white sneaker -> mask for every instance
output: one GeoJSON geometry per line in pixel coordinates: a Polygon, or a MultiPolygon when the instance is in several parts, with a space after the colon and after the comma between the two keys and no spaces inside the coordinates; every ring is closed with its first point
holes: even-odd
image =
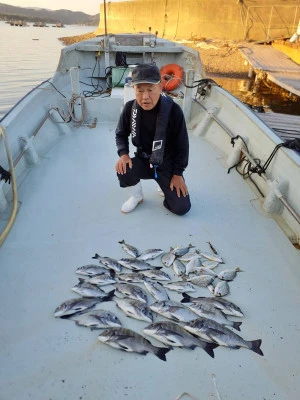
{"type": "Polygon", "coordinates": [[[158,184],[157,190],[158,194],[162,197],[164,197],[164,194],[159,185],[158,184]]]}
{"type": "Polygon", "coordinates": [[[129,213],[134,210],[137,206],[138,204],[142,203],[143,199],[142,186],[140,181],[138,184],[134,186],[128,187],[128,191],[130,192],[131,196],[127,201],[122,204],[121,211],[124,213],[129,213]]]}

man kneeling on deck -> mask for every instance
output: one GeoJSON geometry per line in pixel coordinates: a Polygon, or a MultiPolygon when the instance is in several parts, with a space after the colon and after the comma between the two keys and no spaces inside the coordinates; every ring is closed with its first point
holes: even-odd
{"type": "Polygon", "coordinates": [[[174,214],[183,215],[188,212],[191,206],[188,190],[182,175],[188,164],[189,148],[188,134],[182,110],[172,99],[162,93],[162,84],[159,70],[155,65],[141,64],[134,68],[132,72],[132,82],[136,99],[126,103],[120,117],[116,132],[116,142],[119,158],[115,167],[121,188],[128,188],[130,195],[129,199],[122,205],[121,212],[128,213],[132,211],[144,200],[140,179],[155,179],[160,187],[160,192],[164,199],[163,205],[174,214]],[[135,156],[131,158],[129,154],[129,137],[131,133],[132,142],[136,149],[135,156]]]}

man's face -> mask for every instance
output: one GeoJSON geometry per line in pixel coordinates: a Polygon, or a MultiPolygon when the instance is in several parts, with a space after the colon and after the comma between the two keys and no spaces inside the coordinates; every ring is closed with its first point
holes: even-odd
{"type": "Polygon", "coordinates": [[[159,100],[162,89],[162,85],[161,83],[155,84],[142,83],[140,84],[134,85],[134,89],[137,103],[145,110],[151,110],[155,107],[159,100]]]}

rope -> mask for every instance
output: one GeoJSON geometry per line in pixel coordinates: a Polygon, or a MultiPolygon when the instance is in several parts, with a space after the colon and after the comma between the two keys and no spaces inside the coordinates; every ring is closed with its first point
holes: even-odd
{"type": "Polygon", "coordinates": [[[8,160],[10,168],[11,180],[13,196],[13,206],[11,214],[8,222],[4,229],[0,235],[0,246],[2,245],[11,229],[16,218],[17,211],[18,205],[17,186],[16,181],[14,166],[9,146],[6,137],[3,127],[0,124],[0,135],[1,137],[2,135],[5,146],[8,160]]]}
{"type": "MultiPolygon", "coordinates": [[[[235,168],[238,173],[245,179],[249,178],[254,185],[262,196],[265,197],[257,185],[250,176],[255,173],[256,173],[260,176],[265,173],[275,155],[280,148],[283,147],[289,148],[298,151],[300,150],[300,139],[295,139],[287,140],[287,141],[279,144],[275,146],[275,147],[266,161],[262,166],[261,164],[261,160],[257,158],[252,160],[258,165],[253,166],[250,160],[245,156],[244,156],[234,165],[229,168],[227,172],[229,175],[231,169],[235,168]],[[245,164],[241,173],[238,168],[244,161],[245,164]]],[[[231,143],[234,148],[235,142],[239,137],[241,139],[246,149],[247,153],[249,153],[248,147],[243,138],[239,134],[231,139],[231,143]]]]}

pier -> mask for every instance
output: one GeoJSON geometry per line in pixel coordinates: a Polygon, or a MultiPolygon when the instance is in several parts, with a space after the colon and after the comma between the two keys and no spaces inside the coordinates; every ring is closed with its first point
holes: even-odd
{"type": "Polygon", "coordinates": [[[255,80],[253,90],[253,92],[257,92],[260,82],[264,80],[268,80],[273,82],[284,89],[293,94],[300,96],[300,65],[291,60],[287,55],[269,45],[246,45],[238,49],[250,65],[248,77],[252,78],[255,74],[255,80]]]}

